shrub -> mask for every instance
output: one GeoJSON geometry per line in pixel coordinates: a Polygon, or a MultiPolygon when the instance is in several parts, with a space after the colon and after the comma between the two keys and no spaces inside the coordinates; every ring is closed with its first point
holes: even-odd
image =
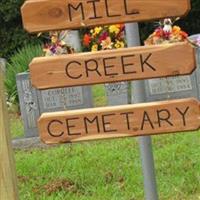
{"type": "Polygon", "coordinates": [[[21,6],[24,2],[24,0],[1,0],[0,3],[0,36],[1,40],[0,47],[0,57],[6,58],[8,59],[16,50],[18,48],[22,47],[27,44],[35,44],[37,43],[41,40],[35,36],[28,34],[22,27],[22,22],[20,12],[20,8],[21,6]]]}
{"type": "Polygon", "coordinates": [[[41,45],[27,45],[21,49],[17,50],[15,54],[12,56],[11,56],[10,60],[7,64],[6,69],[6,77],[5,84],[7,95],[7,99],[10,103],[18,105],[19,101],[18,98],[16,82],[16,74],[27,71],[28,70],[28,66],[32,59],[35,57],[41,56],[43,52],[42,51],[41,45]]]}

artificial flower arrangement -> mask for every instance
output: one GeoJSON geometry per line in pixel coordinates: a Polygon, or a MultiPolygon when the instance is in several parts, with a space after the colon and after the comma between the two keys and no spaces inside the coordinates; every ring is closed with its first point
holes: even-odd
{"type": "Polygon", "coordinates": [[[198,48],[200,48],[200,34],[196,39],[192,41],[195,47],[196,46],[198,48]]]}
{"type": "Polygon", "coordinates": [[[123,24],[114,24],[116,25],[103,26],[99,26],[89,30],[83,35],[82,42],[83,48],[87,51],[92,51],[92,52],[101,50],[105,50],[122,48],[126,46],[125,35],[125,25],[123,24]]]}
{"type": "Polygon", "coordinates": [[[155,29],[155,31],[144,41],[145,45],[167,44],[169,43],[182,42],[187,40],[188,36],[188,34],[182,30],[181,29],[179,26],[173,25],[174,24],[171,19],[167,18],[169,19],[164,19],[164,21],[163,22],[159,22],[159,27],[155,29]]]}
{"type": "Polygon", "coordinates": [[[70,54],[74,53],[74,49],[65,43],[64,38],[67,36],[68,32],[69,31],[51,31],[48,36],[44,37],[49,41],[44,45],[43,50],[45,56],[52,56],[66,54],[70,54]]]}

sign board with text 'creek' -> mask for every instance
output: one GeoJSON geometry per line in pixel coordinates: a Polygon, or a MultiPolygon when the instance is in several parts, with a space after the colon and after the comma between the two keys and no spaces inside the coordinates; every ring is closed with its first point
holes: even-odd
{"type": "Polygon", "coordinates": [[[195,50],[190,44],[183,42],[181,43],[173,44],[142,47],[138,47],[114,50],[109,50],[105,53],[104,51],[88,53],[82,53],[69,55],[65,55],[53,57],[42,57],[33,59],[30,65],[31,80],[33,85],[37,88],[41,89],[62,87],[67,86],[75,86],[93,84],[115,82],[119,81],[136,80],[151,78],[172,76],[190,74],[196,68],[195,50]],[[174,59],[174,54],[177,57],[174,59]]]}
{"type": "Polygon", "coordinates": [[[39,32],[52,30],[65,29],[70,29],[79,28],[85,26],[95,26],[105,24],[111,24],[129,22],[133,22],[144,21],[163,18],[168,17],[174,17],[186,15],[190,9],[190,0],[169,0],[165,1],[161,0],[27,0],[24,4],[21,9],[22,13],[24,28],[30,32],[39,32]]]}
{"type": "Polygon", "coordinates": [[[42,115],[39,120],[39,127],[41,138],[44,142],[48,144],[70,142],[111,138],[137,136],[175,132],[196,130],[199,129],[200,123],[200,106],[198,100],[192,99],[173,100],[153,103],[149,103],[130,105],[100,108],[78,110],[72,111],[67,111],[52,113],[47,113],[42,115]]]}

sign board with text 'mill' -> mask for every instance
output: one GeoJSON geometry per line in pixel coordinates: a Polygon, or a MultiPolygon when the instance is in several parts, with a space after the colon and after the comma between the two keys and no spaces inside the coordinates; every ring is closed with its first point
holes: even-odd
{"type": "Polygon", "coordinates": [[[39,32],[52,30],[67,29],[74,29],[79,28],[85,26],[95,26],[105,24],[109,24],[133,22],[145,21],[150,20],[163,18],[170,17],[179,17],[187,14],[190,9],[190,0],[169,0],[165,1],[161,0],[116,0],[106,0],[44,0],[29,0],[24,3],[21,10],[22,12],[23,23],[25,28],[28,32],[39,32]]]}

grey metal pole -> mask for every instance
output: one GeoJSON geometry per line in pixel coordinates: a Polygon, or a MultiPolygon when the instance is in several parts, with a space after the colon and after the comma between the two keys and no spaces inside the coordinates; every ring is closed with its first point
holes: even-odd
{"type": "MultiPolygon", "coordinates": [[[[151,138],[150,136],[147,136],[139,138],[140,148],[142,166],[144,179],[144,188],[145,192],[146,200],[158,200],[158,197],[156,183],[156,179],[154,167],[154,161],[152,147],[152,143],[151,138]]],[[[138,24],[136,23],[129,23],[131,24],[126,24],[126,35],[128,46],[128,47],[139,46],[140,46],[140,40],[138,24]]],[[[132,103],[138,103],[145,102],[145,92],[144,81],[134,81],[132,85],[132,94],[133,98],[132,99],[132,103]]]]}

